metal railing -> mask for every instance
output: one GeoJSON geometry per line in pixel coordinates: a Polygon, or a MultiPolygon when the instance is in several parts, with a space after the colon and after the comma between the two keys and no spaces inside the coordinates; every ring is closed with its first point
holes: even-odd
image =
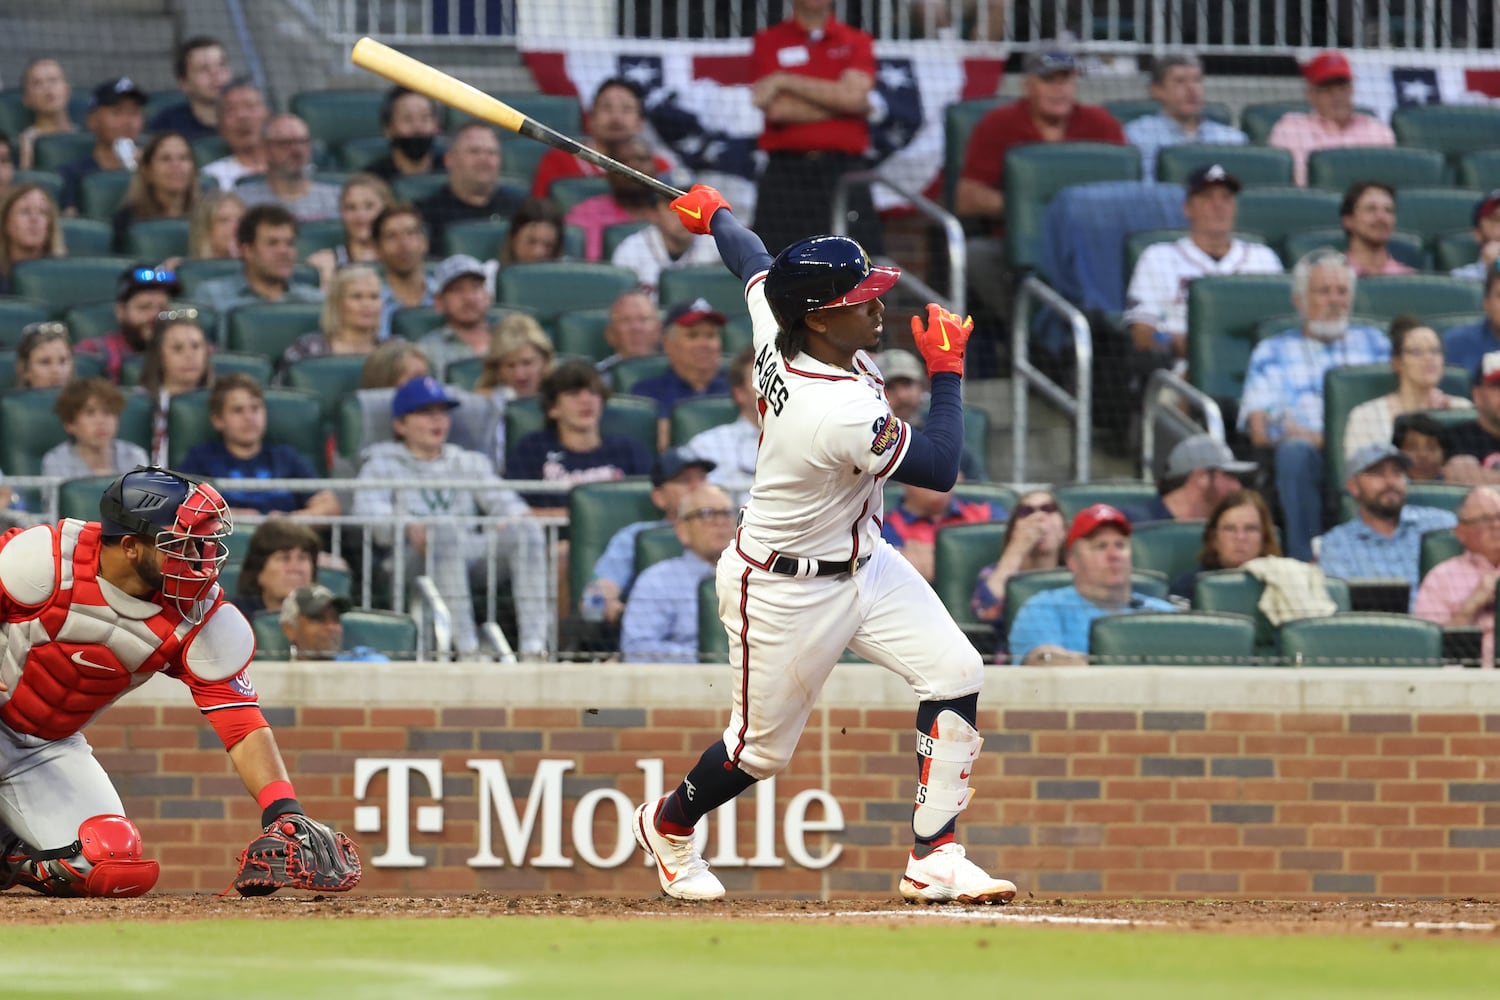
{"type": "Polygon", "coordinates": [[[1206,432],[1221,442],[1227,443],[1227,431],[1220,406],[1212,397],[1169,370],[1159,369],[1152,372],[1145,384],[1142,417],[1141,460],[1143,478],[1155,478],[1156,438],[1159,422],[1180,426],[1185,435],[1206,432]]]}
{"type": "Polygon", "coordinates": [[[848,235],[848,194],[854,185],[879,186],[906,200],[914,209],[939,225],[943,231],[950,279],[948,295],[942,295],[907,270],[903,268],[898,284],[908,286],[924,299],[935,302],[960,315],[966,315],[966,244],[962,225],[957,217],[921,194],[907,190],[883,177],[877,170],[850,172],[840,177],[835,186],[830,219],[830,231],[836,235],[848,235]]]}
{"type": "Polygon", "coordinates": [[[1074,426],[1074,480],[1081,482],[1090,479],[1092,436],[1092,390],[1093,348],[1088,320],[1079,309],[1035,275],[1028,275],[1018,286],[1013,309],[1012,328],[1013,478],[1021,483],[1027,480],[1026,472],[1030,393],[1033,388],[1071,419],[1074,426]],[[1068,323],[1072,336],[1076,396],[1070,393],[1030,362],[1029,307],[1032,300],[1059,313],[1068,323]]]}

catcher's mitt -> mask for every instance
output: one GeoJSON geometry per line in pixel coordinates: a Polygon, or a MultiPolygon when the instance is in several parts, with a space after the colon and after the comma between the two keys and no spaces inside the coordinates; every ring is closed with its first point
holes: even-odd
{"type": "Polygon", "coordinates": [[[356,846],[347,836],[300,813],[286,813],[276,819],[241,853],[233,887],[246,896],[266,895],[284,887],[318,891],[340,892],[352,889],[359,881],[362,869],[356,846]]]}

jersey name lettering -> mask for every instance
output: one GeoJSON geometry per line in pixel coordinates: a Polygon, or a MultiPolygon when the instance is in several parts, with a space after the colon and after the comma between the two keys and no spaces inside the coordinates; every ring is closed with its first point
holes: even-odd
{"type": "Polygon", "coordinates": [[[780,416],[789,392],[775,365],[775,347],[769,344],[761,349],[754,363],[758,388],[762,396],[769,404],[776,415],[780,416]]]}

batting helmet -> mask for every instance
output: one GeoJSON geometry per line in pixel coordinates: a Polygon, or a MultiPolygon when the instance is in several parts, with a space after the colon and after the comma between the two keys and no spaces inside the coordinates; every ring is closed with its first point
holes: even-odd
{"type": "Polygon", "coordinates": [[[765,295],[781,330],[793,331],[808,312],[867,301],[884,293],[895,284],[900,274],[900,268],[874,266],[858,242],[845,236],[819,236],[792,243],[777,256],[767,274],[765,295]]]}
{"type": "Polygon", "coordinates": [[[215,487],[164,468],[139,466],[114,480],[105,490],[100,501],[101,526],[106,537],[137,535],[152,538],[161,556],[162,594],[190,624],[198,624],[206,610],[198,606],[216,581],[229,553],[222,543],[234,530],[229,508],[215,487]]]}

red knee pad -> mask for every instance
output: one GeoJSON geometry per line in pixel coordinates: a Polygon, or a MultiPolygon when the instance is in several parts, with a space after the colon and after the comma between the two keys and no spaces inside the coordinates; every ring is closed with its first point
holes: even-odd
{"type": "Polygon", "coordinates": [[[150,890],[159,878],[159,864],[154,860],[142,860],[142,839],[139,831],[129,819],[120,815],[103,814],[88,818],[80,825],[78,836],[82,857],[92,864],[83,884],[84,896],[139,896],[150,890]]]}

